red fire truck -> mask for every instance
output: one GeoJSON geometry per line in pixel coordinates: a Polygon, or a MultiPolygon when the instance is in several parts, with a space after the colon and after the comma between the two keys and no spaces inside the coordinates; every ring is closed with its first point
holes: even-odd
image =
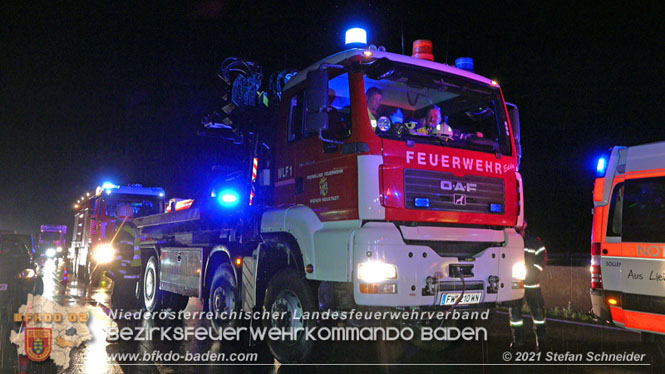
{"type": "Polygon", "coordinates": [[[665,232],[662,227],[665,217],[665,142],[628,147],[612,147],[609,157],[602,157],[598,163],[598,171],[593,194],[594,206],[591,251],[591,297],[594,314],[602,320],[642,333],[644,338],[656,338],[662,354],[665,346],[665,312],[662,306],[665,301],[663,286],[665,279],[665,232]]]}
{"type": "Polygon", "coordinates": [[[60,257],[64,257],[66,251],[64,249],[66,240],[65,238],[67,230],[67,226],[63,225],[41,225],[38,243],[38,247],[40,254],[49,258],[60,257]]]}
{"type": "Polygon", "coordinates": [[[93,275],[91,280],[94,285],[105,270],[108,277],[115,280],[117,274],[124,275],[128,272],[122,268],[129,266],[133,258],[133,239],[130,245],[120,246],[118,238],[120,231],[124,228],[127,233],[133,237],[133,230],[131,226],[132,218],[164,212],[164,190],[159,187],[144,187],[138,184],[120,186],[105,182],[102,186],[97,187],[94,193],[88,193],[80,198],[74,205],[76,211],[69,256],[72,261],[74,274],[84,279],[88,279],[93,275]],[[98,270],[93,274],[94,269],[98,270]]]}
{"type": "MultiPolygon", "coordinates": [[[[261,69],[254,63],[232,59],[225,62],[219,74],[229,86],[221,111],[203,120],[206,134],[232,141],[246,156],[247,163],[227,166],[201,198],[174,203],[170,212],[134,220],[141,233],[142,272],[140,301],[147,310],[187,305],[181,298],[198,297],[207,310],[218,312],[262,310],[285,313],[289,317],[265,321],[267,325],[286,328],[309,327],[317,322],[294,317],[319,308],[353,309],[394,308],[447,310],[452,305],[460,308],[485,308],[523,297],[523,239],[516,231],[523,223],[524,200],[519,167],[520,153],[517,107],[505,103],[498,83],[465,69],[433,61],[426,44],[419,41],[417,57],[387,52],[382,48],[355,48],[329,56],[295,74],[279,74],[276,79],[292,76],[281,89],[268,98],[260,89],[261,69]],[[367,93],[380,94],[380,105],[369,107],[367,93]]],[[[314,343],[300,336],[291,341],[269,341],[270,350],[282,363],[306,360],[314,343]]]]}

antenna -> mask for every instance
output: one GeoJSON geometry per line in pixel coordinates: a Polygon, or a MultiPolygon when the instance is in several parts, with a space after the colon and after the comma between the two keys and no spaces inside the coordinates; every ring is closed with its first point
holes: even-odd
{"type": "Polygon", "coordinates": [[[448,64],[448,58],[449,46],[450,28],[450,23],[448,23],[447,26],[447,32],[446,45],[445,64],[448,64]]]}
{"type": "Polygon", "coordinates": [[[405,55],[404,37],[403,24],[403,19],[400,18],[401,37],[401,43],[402,51],[402,55],[405,55]]]}

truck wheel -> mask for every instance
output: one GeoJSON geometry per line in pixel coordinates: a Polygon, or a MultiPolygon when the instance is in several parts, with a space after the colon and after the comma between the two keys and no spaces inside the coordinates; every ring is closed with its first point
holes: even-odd
{"type": "Polygon", "coordinates": [[[111,304],[114,309],[120,309],[131,310],[139,307],[138,301],[135,295],[136,280],[118,278],[114,283],[111,298],[111,304]]]}
{"type": "MultiPolygon", "coordinates": [[[[211,282],[208,300],[208,307],[210,311],[216,314],[220,314],[226,311],[226,314],[239,309],[239,305],[237,295],[237,290],[235,277],[232,269],[229,264],[223,264],[216,271],[211,282]]],[[[211,322],[214,328],[218,329],[222,327],[235,325],[239,319],[222,319],[212,318],[211,322]]]]}
{"type": "Polygon", "coordinates": [[[178,312],[185,309],[189,302],[189,296],[182,295],[170,292],[164,292],[164,296],[165,304],[171,311],[178,312]]]}
{"type": "MultiPolygon", "coordinates": [[[[308,329],[316,326],[316,322],[311,319],[303,319],[303,313],[315,311],[317,307],[311,290],[307,282],[293,269],[284,269],[275,275],[269,282],[265,297],[264,308],[271,313],[271,319],[264,321],[268,328],[275,327],[286,330],[300,328],[308,329]],[[272,318],[276,314],[282,318],[272,318]]],[[[269,348],[276,359],[283,363],[295,363],[307,361],[314,347],[314,341],[305,339],[305,333],[301,332],[295,339],[273,340],[268,340],[269,348]]]]}
{"type": "Polygon", "coordinates": [[[162,302],[163,294],[159,287],[159,278],[158,263],[155,256],[151,256],[147,262],[146,265],[143,278],[143,294],[144,306],[147,311],[152,312],[160,310],[162,307],[162,302]]]}

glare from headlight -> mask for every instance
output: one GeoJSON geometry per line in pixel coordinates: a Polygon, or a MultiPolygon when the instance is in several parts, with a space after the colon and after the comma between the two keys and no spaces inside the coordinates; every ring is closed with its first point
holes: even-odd
{"type": "Polygon", "coordinates": [[[526,272],[527,272],[525,264],[522,262],[518,262],[513,265],[512,272],[512,277],[515,279],[524,280],[526,277],[526,272]]]}
{"type": "Polygon", "coordinates": [[[19,278],[24,279],[29,279],[34,278],[36,274],[34,270],[29,268],[27,269],[26,269],[19,274],[19,278]]]}
{"type": "Polygon", "coordinates": [[[94,248],[93,257],[96,262],[100,264],[105,264],[110,262],[114,259],[115,250],[112,245],[108,244],[101,244],[94,248]]]}
{"type": "Polygon", "coordinates": [[[397,270],[396,266],[376,261],[369,261],[371,262],[360,263],[358,266],[358,279],[363,281],[370,282],[377,282],[389,279],[397,279],[397,270]]]}
{"type": "Polygon", "coordinates": [[[60,253],[62,252],[63,248],[61,247],[57,247],[57,252],[60,253]]]}
{"type": "Polygon", "coordinates": [[[45,255],[48,257],[54,257],[56,254],[56,249],[54,248],[48,248],[47,250],[46,248],[45,255]]]}

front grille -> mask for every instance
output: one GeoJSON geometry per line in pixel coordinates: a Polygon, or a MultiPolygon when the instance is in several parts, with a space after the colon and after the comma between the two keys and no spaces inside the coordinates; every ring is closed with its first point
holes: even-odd
{"type": "Polygon", "coordinates": [[[406,169],[404,173],[405,195],[405,204],[407,208],[445,211],[468,212],[494,214],[505,214],[505,184],[503,179],[478,176],[471,176],[457,177],[450,173],[424,170],[406,169]],[[418,207],[415,203],[418,198],[418,207]]]}
{"type": "Polygon", "coordinates": [[[440,256],[443,257],[454,257],[463,258],[475,255],[490,247],[499,247],[503,245],[502,243],[486,242],[469,242],[447,241],[414,240],[404,239],[405,244],[410,245],[428,246],[440,256]]]}

